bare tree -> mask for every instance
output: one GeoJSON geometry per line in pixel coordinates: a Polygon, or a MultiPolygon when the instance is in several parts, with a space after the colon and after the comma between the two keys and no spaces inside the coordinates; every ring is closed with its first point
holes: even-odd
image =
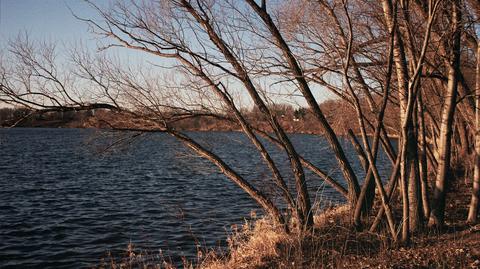
{"type": "Polygon", "coordinates": [[[398,0],[366,1],[267,1],[216,1],[163,0],[159,1],[113,1],[109,7],[86,1],[101,19],[81,18],[99,39],[101,52],[93,54],[79,48],[69,49],[70,67],[60,60],[55,45],[35,44],[25,36],[13,41],[1,62],[0,101],[28,107],[32,113],[105,109],[113,111],[121,120],[110,119],[107,124],[113,129],[168,133],[199,155],[207,159],[258,203],[264,211],[286,230],[311,231],[313,226],[312,204],[304,169],[310,170],[346,198],[352,209],[352,222],[357,230],[367,226],[374,232],[385,217],[391,239],[397,240],[396,210],[401,211],[401,242],[407,244],[412,234],[419,233],[429,218],[432,226],[441,227],[444,222],[446,187],[451,179],[452,164],[469,157],[470,143],[475,135],[476,157],[472,167],[463,162],[465,170],[474,169],[472,200],[468,220],[476,222],[479,190],[478,132],[472,128],[474,111],[478,130],[479,52],[474,27],[479,12],[476,1],[447,0],[411,1],[398,0]],[[276,190],[270,193],[254,183],[261,180],[245,178],[205,145],[175,128],[175,124],[198,118],[211,118],[234,125],[244,133],[269,172],[268,183],[276,190]],[[279,113],[279,95],[293,103],[299,101],[306,103],[305,113],[320,130],[330,148],[341,175],[331,175],[300,154],[288,135],[279,113]],[[355,171],[333,121],[342,121],[365,171],[355,171]],[[155,64],[135,67],[114,58],[109,53],[118,50],[134,51],[155,60],[155,64]],[[329,105],[341,104],[351,119],[341,119],[346,115],[328,115],[328,106],[319,104],[318,94],[327,92],[336,97],[329,105]],[[287,155],[289,174],[283,174],[268,148],[270,142],[287,155]],[[377,158],[383,150],[393,166],[389,175],[382,178],[377,158]],[[250,116],[242,102],[249,102],[262,124],[250,116]],[[394,148],[391,136],[398,136],[398,149],[394,148]],[[471,71],[476,70],[476,87],[472,84],[471,71]],[[432,202],[429,183],[434,181],[435,185],[432,202]],[[476,68],[470,58],[462,54],[476,55],[476,68]],[[394,196],[402,201],[398,205],[391,202],[394,196]],[[472,104],[474,93],[477,105],[472,104]]]}

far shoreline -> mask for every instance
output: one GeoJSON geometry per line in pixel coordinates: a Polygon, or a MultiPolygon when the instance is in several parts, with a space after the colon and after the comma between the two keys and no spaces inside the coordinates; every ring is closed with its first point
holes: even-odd
{"type": "MultiPolygon", "coordinates": [[[[86,127],[76,126],[25,126],[13,126],[12,127],[6,126],[0,126],[0,129],[83,129],[100,130],[123,131],[136,131],[134,130],[118,130],[111,128],[107,128],[91,126],[86,127]]],[[[186,129],[180,128],[176,130],[191,132],[234,132],[243,133],[243,131],[239,129],[186,129]]],[[[323,136],[323,134],[319,133],[312,132],[294,131],[286,131],[287,134],[297,134],[317,136],[323,136]]],[[[396,140],[400,137],[397,135],[389,134],[387,138],[396,140]]],[[[338,133],[337,135],[341,137],[345,137],[348,136],[344,133],[338,133]]],[[[373,134],[367,134],[368,138],[373,138],[373,134]]],[[[355,135],[360,135],[359,133],[355,133],[355,135]]]]}

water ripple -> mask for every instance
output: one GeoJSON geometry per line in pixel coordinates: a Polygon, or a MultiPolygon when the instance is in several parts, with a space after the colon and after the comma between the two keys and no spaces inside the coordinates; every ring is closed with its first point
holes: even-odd
{"type": "MultiPolygon", "coordinates": [[[[160,249],[164,250],[175,260],[179,260],[180,256],[196,257],[196,239],[210,247],[224,245],[227,232],[231,224],[243,222],[252,209],[258,209],[254,202],[234,184],[228,180],[209,162],[194,155],[169,136],[162,134],[153,134],[125,148],[110,154],[99,154],[97,150],[101,145],[114,139],[111,133],[107,136],[92,130],[70,129],[0,129],[1,156],[0,161],[0,268],[87,268],[99,263],[109,250],[115,255],[122,255],[131,241],[140,248],[156,252],[160,249]]],[[[267,191],[272,187],[263,180],[270,174],[258,155],[244,136],[238,133],[217,132],[213,133],[189,133],[207,145],[229,164],[252,182],[267,191]]],[[[337,178],[341,176],[325,142],[319,136],[295,135],[291,138],[302,154],[337,178]]],[[[307,177],[312,198],[342,202],[342,197],[307,170],[307,177]]],[[[275,160],[286,165],[280,165],[281,171],[287,179],[291,178],[285,154],[272,145],[266,145],[275,160]]],[[[381,154],[378,161],[386,163],[385,157],[381,154]]],[[[360,165],[355,160],[355,169],[360,172],[360,165]]],[[[388,168],[380,171],[384,174],[388,172],[388,168]]]]}

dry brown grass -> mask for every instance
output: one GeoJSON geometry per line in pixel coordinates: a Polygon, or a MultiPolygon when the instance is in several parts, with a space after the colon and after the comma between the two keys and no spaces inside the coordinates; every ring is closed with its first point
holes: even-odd
{"type": "Polygon", "coordinates": [[[376,252],[380,247],[380,237],[369,234],[353,232],[348,222],[349,209],[346,205],[325,210],[322,214],[314,216],[315,228],[312,233],[302,234],[294,232],[287,234],[280,229],[275,227],[266,219],[260,219],[244,225],[229,238],[229,254],[221,258],[211,253],[197,267],[201,269],[240,268],[310,268],[335,267],[340,257],[354,253],[362,256],[374,248],[376,252]],[[367,247],[365,249],[359,248],[359,244],[367,247]]]}
{"type": "MultiPolygon", "coordinates": [[[[247,222],[239,227],[233,227],[233,231],[228,240],[228,249],[226,254],[214,251],[200,252],[196,266],[185,260],[182,267],[191,269],[256,268],[300,268],[304,269],[323,268],[474,268],[480,268],[480,225],[463,231],[442,234],[426,235],[415,238],[411,248],[396,248],[383,233],[356,232],[350,224],[350,211],[347,205],[328,209],[314,217],[315,227],[313,232],[306,234],[293,233],[287,234],[279,227],[275,227],[269,219],[262,218],[247,222]]],[[[141,252],[137,252],[130,246],[127,252],[126,258],[118,262],[106,262],[102,268],[176,268],[161,255],[147,255],[141,252]]]]}
{"type": "Polygon", "coordinates": [[[232,235],[229,241],[229,254],[220,258],[214,254],[209,254],[207,259],[197,265],[197,269],[244,268],[300,268],[304,269],[317,268],[461,268],[480,268],[480,225],[461,231],[454,231],[441,234],[428,234],[414,238],[410,248],[400,248],[388,240],[388,236],[382,233],[356,232],[349,223],[350,211],[347,205],[329,209],[314,217],[316,227],[312,233],[301,235],[293,233],[288,235],[273,227],[268,220],[262,219],[246,224],[232,235]]]}
{"type": "Polygon", "coordinates": [[[260,219],[251,223],[246,223],[238,230],[234,231],[227,241],[230,253],[227,258],[222,258],[211,255],[206,258],[198,267],[208,269],[239,268],[264,268],[268,266],[270,261],[278,259],[282,255],[281,250],[277,247],[281,243],[287,243],[293,239],[281,229],[272,225],[270,221],[266,219],[260,219]]]}

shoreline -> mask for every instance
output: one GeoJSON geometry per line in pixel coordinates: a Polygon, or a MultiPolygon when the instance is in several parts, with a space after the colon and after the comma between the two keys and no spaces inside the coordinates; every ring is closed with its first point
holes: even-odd
{"type": "MultiPolygon", "coordinates": [[[[259,269],[274,268],[419,268],[480,268],[480,225],[456,227],[460,229],[444,233],[433,232],[428,235],[413,240],[409,248],[394,245],[383,237],[381,233],[359,232],[354,232],[348,221],[349,207],[345,203],[327,209],[314,217],[315,221],[314,232],[307,235],[301,235],[297,233],[287,234],[277,227],[273,226],[270,220],[264,217],[252,220],[237,228],[227,239],[228,247],[226,253],[221,253],[216,250],[199,251],[196,263],[184,261],[183,268],[209,269],[238,268],[255,268],[259,269]]],[[[179,268],[165,260],[153,260],[147,255],[133,251],[129,245],[127,256],[118,263],[112,263],[118,267],[130,265],[145,267],[161,264],[167,268],[179,268]]]]}
{"type": "MultiPolygon", "coordinates": [[[[115,130],[111,128],[94,127],[68,126],[57,126],[53,127],[49,126],[12,126],[14,127],[2,126],[0,124],[0,129],[10,129],[17,128],[34,129],[38,128],[39,129],[81,129],[104,130],[115,130]]],[[[190,129],[185,129],[181,128],[180,131],[195,132],[234,132],[243,133],[243,131],[239,129],[198,129],[194,128],[190,129]]],[[[323,136],[323,134],[314,132],[294,131],[295,132],[286,131],[287,134],[293,134],[312,135],[323,136]]],[[[389,134],[388,138],[393,139],[397,139],[400,137],[397,135],[393,135],[389,134]]],[[[344,133],[340,133],[336,135],[344,137],[348,135],[344,133]]],[[[373,138],[373,134],[367,134],[368,138],[373,138]]],[[[359,133],[355,133],[355,135],[360,135],[359,133]]]]}

